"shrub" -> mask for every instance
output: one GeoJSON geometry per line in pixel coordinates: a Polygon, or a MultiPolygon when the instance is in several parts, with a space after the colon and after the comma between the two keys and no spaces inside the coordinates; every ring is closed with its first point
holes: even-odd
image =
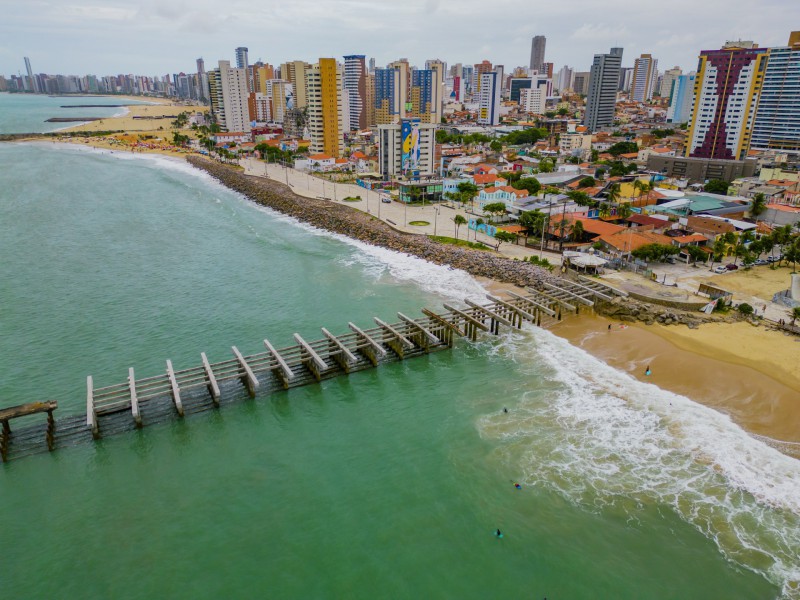
{"type": "Polygon", "coordinates": [[[750,304],[746,303],[742,303],[738,305],[737,309],[741,314],[748,315],[753,314],[754,310],[752,306],[750,304]]]}

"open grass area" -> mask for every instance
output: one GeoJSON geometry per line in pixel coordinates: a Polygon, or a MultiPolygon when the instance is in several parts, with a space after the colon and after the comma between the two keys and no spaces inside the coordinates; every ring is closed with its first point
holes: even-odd
{"type": "Polygon", "coordinates": [[[728,291],[737,292],[769,300],[776,293],[790,288],[792,268],[788,266],[784,266],[772,268],[766,265],[759,265],[746,270],[742,268],[738,270],[710,278],[710,283],[728,291]]]}
{"type": "Polygon", "coordinates": [[[410,220],[409,225],[416,226],[426,226],[430,225],[430,222],[422,220],[414,220],[416,221],[411,221],[410,220]]]}
{"type": "Polygon", "coordinates": [[[467,247],[480,250],[491,251],[491,249],[480,243],[443,236],[428,236],[433,240],[440,243],[453,245],[467,247]]]}

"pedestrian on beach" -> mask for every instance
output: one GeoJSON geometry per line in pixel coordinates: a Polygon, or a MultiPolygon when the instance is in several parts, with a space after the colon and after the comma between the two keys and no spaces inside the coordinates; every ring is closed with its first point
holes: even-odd
{"type": "Polygon", "coordinates": [[[645,372],[645,375],[648,376],[651,374],[651,369],[649,365],[648,365],[645,372]]]}
{"type": "Polygon", "coordinates": [[[610,323],[608,326],[608,331],[611,331],[612,326],[610,323]]]}

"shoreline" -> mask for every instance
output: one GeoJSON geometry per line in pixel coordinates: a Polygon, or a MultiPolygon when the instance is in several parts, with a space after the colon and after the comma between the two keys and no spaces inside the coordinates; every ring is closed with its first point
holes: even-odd
{"type": "MultiPolygon", "coordinates": [[[[791,356],[800,349],[799,339],[746,323],[706,323],[695,329],[682,326],[628,324],[593,314],[584,314],[546,325],[549,331],[598,358],[610,366],[726,414],[747,432],[794,458],[800,457],[800,364],[791,365],[791,356]],[[653,364],[653,377],[644,377],[644,364],[653,364]],[[786,358],[776,365],[775,354],[786,358]],[[738,343],[726,344],[734,338],[738,343]]],[[[487,264],[476,265],[472,258],[487,253],[439,244],[422,235],[399,232],[371,216],[347,206],[298,196],[282,183],[246,175],[234,168],[219,165],[199,156],[176,155],[164,152],[160,156],[177,158],[210,175],[224,186],[244,195],[248,199],[321,229],[373,245],[408,254],[439,265],[464,270],[474,277],[490,294],[497,295],[509,290],[522,294],[525,286],[543,280],[559,278],[531,264],[491,255],[487,264]],[[491,267],[499,263],[525,273],[503,278],[491,267]]],[[[102,153],[111,149],[92,147],[102,153]]],[[[46,140],[38,139],[28,143],[40,143],[46,140]]]]}

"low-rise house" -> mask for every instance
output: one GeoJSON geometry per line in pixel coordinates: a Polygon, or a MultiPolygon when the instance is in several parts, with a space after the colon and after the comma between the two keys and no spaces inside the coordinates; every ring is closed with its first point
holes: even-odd
{"type": "Polygon", "coordinates": [[[487,204],[502,202],[506,205],[506,210],[511,211],[514,204],[521,199],[529,196],[528,190],[519,190],[510,186],[503,186],[501,187],[491,187],[482,189],[478,196],[478,207],[482,212],[487,204]]]}

